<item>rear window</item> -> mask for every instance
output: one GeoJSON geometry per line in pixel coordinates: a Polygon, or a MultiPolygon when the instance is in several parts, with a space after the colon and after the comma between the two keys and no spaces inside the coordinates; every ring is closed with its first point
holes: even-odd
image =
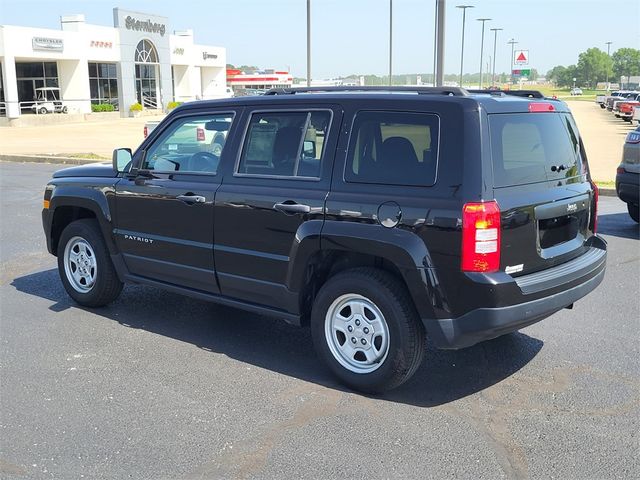
{"type": "Polygon", "coordinates": [[[357,113],[350,143],[345,175],[346,182],[394,185],[419,186],[430,186],[435,183],[437,166],[439,118],[435,115],[409,112],[389,112],[370,111],[357,113]]]}
{"type": "Polygon", "coordinates": [[[578,161],[579,151],[579,139],[567,116],[563,114],[531,113],[520,113],[518,114],[497,114],[489,115],[489,123],[491,139],[494,176],[494,187],[501,187],[519,185],[573,177],[581,173],[578,161]]]}

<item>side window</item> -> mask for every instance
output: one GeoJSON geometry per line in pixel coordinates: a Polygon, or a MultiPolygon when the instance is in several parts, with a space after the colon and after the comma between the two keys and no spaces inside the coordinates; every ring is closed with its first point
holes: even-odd
{"type": "Polygon", "coordinates": [[[331,119],[331,112],[327,111],[301,112],[266,112],[254,113],[250,119],[238,168],[237,173],[251,175],[319,178],[325,142],[331,119]]]}
{"type": "Polygon", "coordinates": [[[439,131],[439,118],[433,114],[402,112],[359,112],[355,119],[350,144],[345,173],[345,181],[357,183],[372,183],[414,186],[432,186],[436,181],[439,131]]]}
{"type": "Polygon", "coordinates": [[[220,159],[233,118],[231,113],[189,117],[176,120],[147,150],[142,169],[163,172],[216,173],[220,159]]]}

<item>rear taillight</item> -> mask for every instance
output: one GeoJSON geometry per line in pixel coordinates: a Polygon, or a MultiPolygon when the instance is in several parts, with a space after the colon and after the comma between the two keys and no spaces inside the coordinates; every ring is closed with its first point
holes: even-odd
{"type": "Polygon", "coordinates": [[[616,173],[618,174],[622,174],[626,173],[625,169],[624,168],[619,166],[620,167],[617,167],[616,173]]]}
{"type": "Polygon", "coordinates": [[[500,210],[496,201],[479,203],[468,203],[464,205],[462,219],[462,248],[461,267],[463,271],[474,272],[493,272],[499,270],[500,260],[500,244],[501,240],[500,219],[500,210]]]}
{"type": "Polygon", "coordinates": [[[198,127],[196,130],[197,141],[205,141],[205,130],[202,128],[198,127]]]}
{"type": "Polygon", "coordinates": [[[597,231],[597,217],[598,209],[599,191],[598,186],[593,182],[591,182],[594,197],[593,198],[594,203],[593,210],[593,233],[595,234],[597,231]]]}
{"type": "Polygon", "coordinates": [[[148,127],[146,126],[145,125],[143,130],[144,136],[145,140],[146,139],[148,135],[148,127]]]}

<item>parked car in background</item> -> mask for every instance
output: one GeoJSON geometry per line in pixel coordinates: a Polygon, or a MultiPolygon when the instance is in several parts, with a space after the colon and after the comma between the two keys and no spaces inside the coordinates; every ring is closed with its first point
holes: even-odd
{"type": "Polygon", "coordinates": [[[640,123],[640,106],[637,106],[633,108],[632,122],[637,122],[639,125],[640,123]]]}
{"type": "Polygon", "coordinates": [[[640,99],[640,93],[635,92],[623,98],[614,101],[612,105],[612,111],[616,118],[620,118],[620,106],[624,103],[630,102],[634,102],[640,99]]]}
{"type": "Polygon", "coordinates": [[[638,92],[626,91],[628,92],[622,92],[619,96],[607,98],[606,103],[606,109],[609,111],[613,111],[617,104],[617,102],[625,101],[627,99],[631,97],[635,97],[638,92]]]}
{"type": "Polygon", "coordinates": [[[634,221],[639,222],[640,211],[640,125],[634,130],[627,135],[623,149],[623,154],[621,162],[617,169],[616,178],[616,191],[619,198],[627,204],[629,214],[634,221]]]}
{"type": "Polygon", "coordinates": [[[618,103],[617,107],[618,109],[616,116],[620,118],[625,121],[632,123],[632,118],[635,110],[640,104],[640,94],[637,99],[632,101],[626,101],[618,103]]]}
{"type": "Polygon", "coordinates": [[[60,88],[56,87],[41,87],[36,89],[36,97],[34,103],[31,107],[31,110],[35,113],[41,114],[54,113],[68,113],[68,108],[62,102],[61,97],[60,88]]]}
{"type": "Polygon", "coordinates": [[[574,96],[578,96],[583,94],[583,93],[582,89],[575,87],[570,90],[570,95],[574,96]]]}
{"type": "Polygon", "coordinates": [[[606,102],[608,98],[613,97],[617,97],[621,95],[623,93],[620,91],[614,91],[609,94],[597,95],[595,101],[602,109],[606,108],[606,102]]]}

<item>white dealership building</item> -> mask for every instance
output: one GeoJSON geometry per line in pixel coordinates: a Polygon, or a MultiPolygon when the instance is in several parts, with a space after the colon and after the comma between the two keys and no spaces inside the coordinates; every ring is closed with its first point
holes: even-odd
{"type": "Polygon", "coordinates": [[[0,25],[0,115],[15,118],[30,111],[38,88],[56,86],[69,113],[89,113],[93,104],[111,103],[120,111],[122,116],[128,116],[130,105],[140,103],[147,109],[164,109],[169,102],[225,97],[226,85],[226,48],[194,44],[192,30],[170,33],[168,17],[113,8],[113,27],[87,24],[83,15],[67,15],[60,17],[61,30],[0,25]]]}

